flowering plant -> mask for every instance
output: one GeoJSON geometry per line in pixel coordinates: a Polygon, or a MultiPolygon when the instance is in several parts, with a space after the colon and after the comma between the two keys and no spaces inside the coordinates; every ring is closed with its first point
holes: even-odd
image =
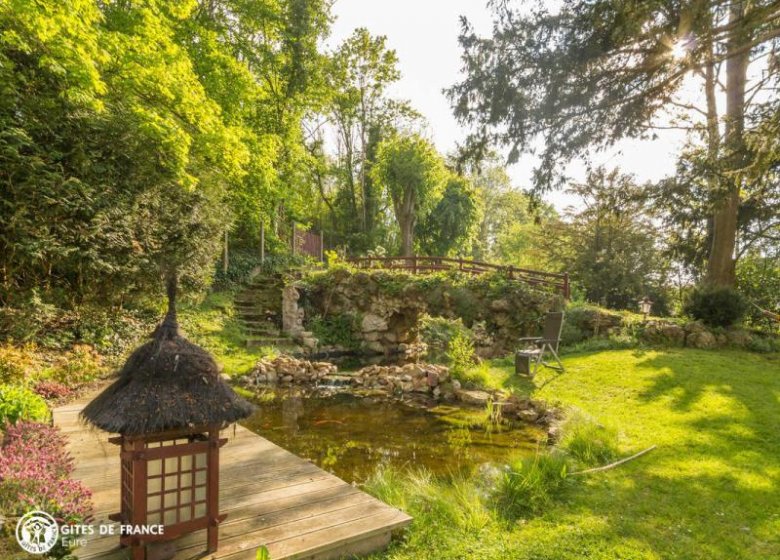
{"type": "Polygon", "coordinates": [[[65,438],[58,428],[35,422],[21,422],[7,427],[0,452],[0,511],[7,515],[19,515],[36,508],[45,511],[67,523],[78,523],[88,519],[92,511],[91,492],[79,482],[69,479],[73,471],[73,460],[66,450],[65,438]]]}

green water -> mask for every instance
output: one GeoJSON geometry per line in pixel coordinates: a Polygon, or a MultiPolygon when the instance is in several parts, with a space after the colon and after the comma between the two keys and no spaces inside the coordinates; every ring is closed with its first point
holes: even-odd
{"type": "Polygon", "coordinates": [[[487,421],[487,413],[482,410],[465,410],[447,406],[431,408],[409,406],[403,403],[341,393],[329,396],[303,395],[293,392],[269,392],[257,398],[258,411],[242,424],[256,433],[348,481],[364,481],[379,465],[390,465],[401,468],[423,467],[438,475],[473,472],[482,465],[504,463],[509,457],[533,453],[544,438],[543,432],[536,427],[502,421],[498,424],[487,421]]]}

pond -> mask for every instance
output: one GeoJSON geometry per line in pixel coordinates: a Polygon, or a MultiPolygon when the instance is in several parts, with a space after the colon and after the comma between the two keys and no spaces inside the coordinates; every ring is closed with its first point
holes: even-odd
{"type": "Polygon", "coordinates": [[[443,406],[429,408],[373,397],[362,397],[349,393],[303,395],[297,390],[277,391],[269,390],[255,399],[259,410],[242,424],[250,430],[348,481],[363,482],[380,464],[403,468],[424,468],[437,475],[467,474],[488,463],[504,463],[511,457],[523,454],[533,454],[546,435],[539,428],[527,424],[489,421],[487,411],[443,406]]]}

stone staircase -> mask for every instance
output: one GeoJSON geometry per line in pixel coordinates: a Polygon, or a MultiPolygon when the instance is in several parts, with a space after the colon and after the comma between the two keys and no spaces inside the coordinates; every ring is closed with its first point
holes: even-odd
{"type": "Polygon", "coordinates": [[[249,348],[265,346],[290,347],[296,346],[291,338],[281,331],[282,319],[282,291],[284,284],[282,276],[278,274],[268,273],[259,273],[240,291],[236,295],[234,299],[234,306],[237,313],[237,317],[244,333],[246,346],[249,348]]]}

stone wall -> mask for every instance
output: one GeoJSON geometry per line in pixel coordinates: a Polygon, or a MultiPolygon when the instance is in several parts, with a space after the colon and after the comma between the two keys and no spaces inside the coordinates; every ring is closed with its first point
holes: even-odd
{"type": "Polygon", "coordinates": [[[497,354],[513,350],[519,337],[537,334],[540,321],[546,312],[560,308],[563,302],[560,296],[535,289],[497,273],[474,276],[457,273],[418,276],[381,270],[369,271],[336,268],[311,274],[297,285],[306,314],[305,322],[317,317],[340,315],[355,318],[352,335],[361,349],[369,352],[389,354],[405,352],[419,344],[420,317],[423,313],[454,319],[461,318],[467,328],[479,323],[497,354]]]}

